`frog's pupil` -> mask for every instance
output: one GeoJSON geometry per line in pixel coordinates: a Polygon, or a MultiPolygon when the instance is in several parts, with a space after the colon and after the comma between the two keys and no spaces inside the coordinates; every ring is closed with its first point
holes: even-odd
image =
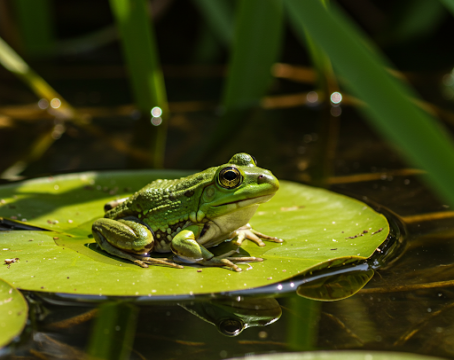
{"type": "Polygon", "coordinates": [[[229,181],[231,181],[235,179],[236,179],[237,175],[234,171],[230,170],[231,171],[227,171],[224,175],[224,178],[229,181]]]}
{"type": "Polygon", "coordinates": [[[238,170],[234,167],[226,167],[220,172],[219,177],[219,184],[223,187],[229,189],[231,189],[237,186],[241,183],[241,176],[238,170]]]}

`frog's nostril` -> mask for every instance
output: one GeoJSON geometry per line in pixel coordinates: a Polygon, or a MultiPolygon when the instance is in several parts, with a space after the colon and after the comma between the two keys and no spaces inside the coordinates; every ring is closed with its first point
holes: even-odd
{"type": "Polygon", "coordinates": [[[272,175],[264,174],[262,174],[257,177],[257,184],[259,185],[263,184],[267,184],[271,186],[272,188],[279,189],[279,183],[277,179],[272,175]]]}
{"type": "Polygon", "coordinates": [[[259,175],[257,179],[257,183],[259,184],[266,183],[267,181],[267,177],[264,175],[259,175]]]}

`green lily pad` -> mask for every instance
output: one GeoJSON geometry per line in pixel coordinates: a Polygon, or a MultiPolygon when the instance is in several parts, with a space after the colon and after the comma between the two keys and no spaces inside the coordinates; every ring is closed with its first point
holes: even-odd
{"type": "Polygon", "coordinates": [[[10,343],[13,339],[21,333],[26,323],[28,316],[28,305],[21,293],[7,282],[0,279],[0,348],[10,343]]]}
{"type": "MultiPolygon", "coordinates": [[[[265,248],[248,241],[243,244],[240,254],[262,257],[265,262],[240,265],[244,271],[240,273],[221,268],[187,266],[183,269],[155,266],[144,269],[124,260],[113,257],[98,249],[91,235],[91,224],[95,219],[103,216],[103,207],[106,202],[129,195],[154,179],[178,177],[186,174],[179,172],[133,171],[127,172],[85,173],[37,179],[0,187],[0,216],[43,228],[50,231],[18,231],[0,232],[0,251],[6,258],[19,257],[20,261],[11,265],[10,269],[0,268],[0,276],[21,289],[71,294],[145,296],[198,294],[241,290],[268,285],[319,269],[337,266],[370,257],[376,249],[388,236],[389,228],[387,220],[365,204],[354,199],[325,190],[281,180],[281,188],[271,201],[261,206],[250,223],[258,231],[285,239],[283,244],[267,242],[265,248]]],[[[227,251],[234,245],[225,243],[211,250],[218,253],[227,251]]]]}
{"type": "MultiPolygon", "coordinates": [[[[288,353],[280,353],[270,354],[251,356],[247,356],[247,359],[258,360],[441,360],[441,358],[416,354],[397,352],[362,351],[314,351],[312,352],[288,353]]],[[[232,358],[229,360],[236,360],[243,359],[245,358],[232,358]]]]}

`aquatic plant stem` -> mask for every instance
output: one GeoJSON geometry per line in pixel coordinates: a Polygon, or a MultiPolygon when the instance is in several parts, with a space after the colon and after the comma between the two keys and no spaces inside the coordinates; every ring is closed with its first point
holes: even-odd
{"type": "Polygon", "coordinates": [[[100,306],[93,326],[88,349],[89,358],[106,359],[128,359],[131,351],[134,339],[137,321],[138,309],[134,304],[126,302],[108,302],[100,306]]]}
{"type": "Polygon", "coordinates": [[[152,164],[147,164],[156,167],[163,167],[168,118],[169,114],[165,87],[162,73],[159,63],[157,45],[154,37],[153,28],[151,27],[145,0],[110,0],[111,8],[115,18],[120,36],[124,54],[130,76],[131,85],[137,107],[142,114],[139,118],[135,134],[136,136],[135,145],[149,150],[152,155],[152,164]],[[159,107],[162,113],[157,121],[152,126],[150,111],[155,107],[159,107]]]}

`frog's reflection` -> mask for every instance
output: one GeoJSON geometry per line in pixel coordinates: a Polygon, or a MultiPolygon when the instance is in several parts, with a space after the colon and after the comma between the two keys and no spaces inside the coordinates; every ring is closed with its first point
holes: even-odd
{"type": "Polygon", "coordinates": [[[278,320],[282,314],[281,307],[275,298],[247,298],[237,297],[235,298],[215,299],[215,300],[184,303],[179,305],[191,313],[203,320],[213,325],[223,334],[227,336],[238,336],[244,329],[255,326],[266,326],[271,324],[278,320]]]}

